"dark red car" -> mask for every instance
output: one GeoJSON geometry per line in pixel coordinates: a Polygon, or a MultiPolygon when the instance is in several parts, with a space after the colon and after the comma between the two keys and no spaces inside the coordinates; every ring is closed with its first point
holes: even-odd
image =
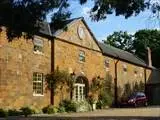
{"type": "Polygon", "coordinates": [[[140,106],[147,106],[148,105],[147,101],[147,97],[146,97],[145,93],[141,92],[137,92],[133,93],[129,98],[128,96],[128,99],[120,103],[121,106],[133,106],[135,107],[140,106]]]}

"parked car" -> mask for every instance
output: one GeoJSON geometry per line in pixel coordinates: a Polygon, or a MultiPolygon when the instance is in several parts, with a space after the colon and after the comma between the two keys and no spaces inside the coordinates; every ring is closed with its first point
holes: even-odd
{"type": "Polygon", "coordinates": [[[129,96],[127,100],[121,101],[120,105],[121,107],[124,106],[132,106],[136,107],[141,106],[147,106],[148,105],[147,101],[147,97],[146,97],[145,93],[141,92],[136,92],[134,93],[130,96],[129,96]]]}

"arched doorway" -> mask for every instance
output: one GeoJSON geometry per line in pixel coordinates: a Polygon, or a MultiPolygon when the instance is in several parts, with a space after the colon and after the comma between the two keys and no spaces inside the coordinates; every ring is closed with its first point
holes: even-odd
{"type": "Polygon", "coordinates": [[[86,96],[87,98],[89,87],[88,89],[89,85],[88,80],[85,76],[78,76],[76,79],[76,81],[74,85],[73,96],[73,100],[76,101],[81,101],[85,100],[86,96]]]}

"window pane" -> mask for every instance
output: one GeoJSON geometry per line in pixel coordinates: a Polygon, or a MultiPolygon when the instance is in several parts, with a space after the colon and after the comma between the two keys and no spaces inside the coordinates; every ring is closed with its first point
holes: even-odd
{"type": "Polygon", "coordinates": [[[43,40],[42,40],[39,38],[35,37],[34,40],[33,44],[34,42],[34,51],[44,52],[43,51],[43,40]]]}
{"type": "Polygon", "coordinates": [[[80,51],[79,56],[79,61],[85,62],[85,52],[84,51],[80,51]]]}
{"type": "Polygon", "coordinates": [[[85,95],[84,91],[85,87],[85,84],[76,83],[75,85],[74,94],[73,93],[74,97],[73,95],[74,100],[79,101],[85,100],[84,99],[85,95]]]}
{"type": "Polygon", "coordinates": [[[33,93],[36,94],[43,94],[43,74],[41,73],[33,73],[33,93]]]}

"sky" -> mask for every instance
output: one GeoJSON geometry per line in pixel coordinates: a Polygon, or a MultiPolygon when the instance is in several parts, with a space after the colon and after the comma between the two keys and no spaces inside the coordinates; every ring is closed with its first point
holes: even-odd
{"type": "Polygon", "coordinates": [[[88,25],[91,30],[97,39],[97,40],[101,41],[105,39],[107,36],[112,34],[113,32],[118,31],[126,31],[131,34],[133,34],[137,31],[141,29],[158,29],[160,24],[157,22],[159,21],[154,19],[156,18],[151,17],[152,15],[150,11],[143,12],[141,13],[137,16],[133,16],[127,19],[124,18],[124,16],[115,16],[114,14],[110,15],[108,15],[106,19],[96,22],[97,21],[92,21],[90,17],[89,16],[89,11],[92,7],[93,6],[93,2],[90,0],[85,4],[84,5],[80,5],[78,1],[79,0],[70,0],[70,5],[69,9],[72,13],[71,18],[81,17],[85,17],[84,18],[88,25]]]}

